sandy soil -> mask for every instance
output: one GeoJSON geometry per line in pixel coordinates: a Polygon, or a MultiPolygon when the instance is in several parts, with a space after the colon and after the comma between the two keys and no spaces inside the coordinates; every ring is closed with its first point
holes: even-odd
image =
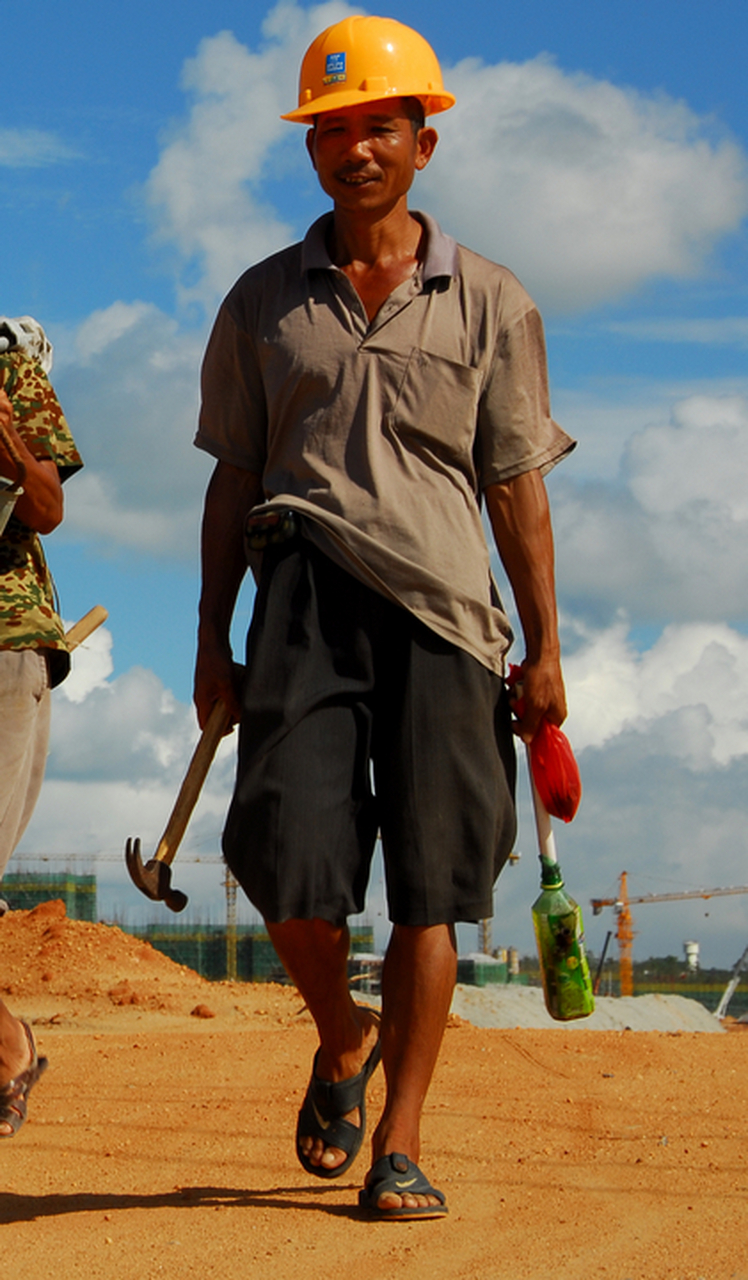
{"type": "MultiPolygon", "coordinates": [[[[448,1196],[451,1216],[440,1222],[370,1223],[354,1207],[366,1166],[365,1153],[339,1184],[309,1178],[294,1160],[292,1135],[314,1047],[314,1030],[296,992],[289,988],[208,983],[115,928],[67,921],[59,903],[0,919],[0,988],[15,1011],[30,1018],[50,1068],[31,1096],[30,1119],[17,1138],[0,1142],[0,1213],[3,1280],[43,1276],[148,1280],[152,1278],[272,1276],[276,1280],[353,1274],[359,1280],[406,1276],[419,1280],[587,1280],[748,1280],[748,1146],[746,1139],[748,1032],[714,1035],[673,1032],[481,1029],[452,1016],[424,1120],[423,1167],[448,1196]]],[[[381,1071],[369,1092],[370,1114],[382,1100],[381,1071]]]]}

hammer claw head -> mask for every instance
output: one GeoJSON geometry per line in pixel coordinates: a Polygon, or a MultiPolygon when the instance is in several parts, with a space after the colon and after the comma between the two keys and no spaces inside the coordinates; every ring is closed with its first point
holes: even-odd
{"type": "Polygon", "coordinates": [[[153,898],[157,897],[152,888],[145,878],[145,870],[142,860],[140,839],[136,837],[134,841],[128,838],[125,849],[125,859],[128,871],[133,882],[146,896],[153,898]]]}
{"type": "Polygon", "coordinates": [[[144,866],[142,861],[140,840],[137,838],[133,841],[128,838],[125,849],[125,859],[128,871],[133,882],[148,898],[154,901],[163,901],[174,912],[181,912],[187,904],[188,898],[184,893],[171,887],[171,868],[166,862],[151,858],[144,866]]]}

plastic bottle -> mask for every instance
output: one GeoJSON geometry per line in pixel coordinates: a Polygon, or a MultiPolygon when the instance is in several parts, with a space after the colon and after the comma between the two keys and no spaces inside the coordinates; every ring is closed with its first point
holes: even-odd
{"type": "Polygon", "coordinates": [[[576,902],[566,893],[558,861],[541,855],[541,891],[532,908],[545,1001],[549,1013],[555,1020],[566,1021],[588,1016],[594,1011],[594,1000],[588,962],[585,951],[581,910],[576,902]]]}

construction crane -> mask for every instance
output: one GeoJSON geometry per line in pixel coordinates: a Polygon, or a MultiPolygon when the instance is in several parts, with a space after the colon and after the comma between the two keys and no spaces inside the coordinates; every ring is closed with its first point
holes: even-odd
{"type": "Polygon", "coordinates": [[[621,997],[633,995],[633,961],[632,946],[635,935],[630,905],[700,898],[705,900],[719,896],[726,896],[748,893],[748,885],[658,894],[649,894],[629,897],[627,885],[627,872],[621,872],[618,896],[613,898],[592,898],[591,903],[594,915],[599,915],[605,906],[613,906],[618,918],[616,934],[619,950],[619,972],[621,997]]]}
{"type": "Polygon", "coordinates": [[[223,884],[226,892],[226,972],[227,980],[236,981],[237,975],[237,896],[238,882],[229,868],[226,865],[223,884]]]}
{"type": "MultiPolygon", "coordinates": [[[[65,852],[51,853],[17,852],[13,856],[13,863],[22,862],[38,862],[61,861],[71,863],[92,865],[99,862],[110,862],[123,863],[121,852],[115,853],[98,852],[78,853],[65,852]]],[[[191,855],[187,853],[181,853],[179,859],[180,863],[221,864],[223,860],[220,854],[198,855],[191,855]]]]}
{"type": "Polygon", "coordinates": [[[729,981],[725,991],[717,1007],[714,1012],[714,1016],[717,1020],[725,1017],[731,999],[739,983],[742,973],[748,965],[748,947],[746,947],[734,967],[729,981]]]}

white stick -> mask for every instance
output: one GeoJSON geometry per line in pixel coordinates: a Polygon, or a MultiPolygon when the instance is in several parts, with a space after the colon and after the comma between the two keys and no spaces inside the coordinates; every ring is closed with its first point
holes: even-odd
{"type": "Polygon", "coordinates": [[[544,805],[537,789],[533,775],[529,743],[526,747],[528,770],[532,794],[539,851],[542,857],[553,863],[558,862],[550,817],[544,805]]]}

